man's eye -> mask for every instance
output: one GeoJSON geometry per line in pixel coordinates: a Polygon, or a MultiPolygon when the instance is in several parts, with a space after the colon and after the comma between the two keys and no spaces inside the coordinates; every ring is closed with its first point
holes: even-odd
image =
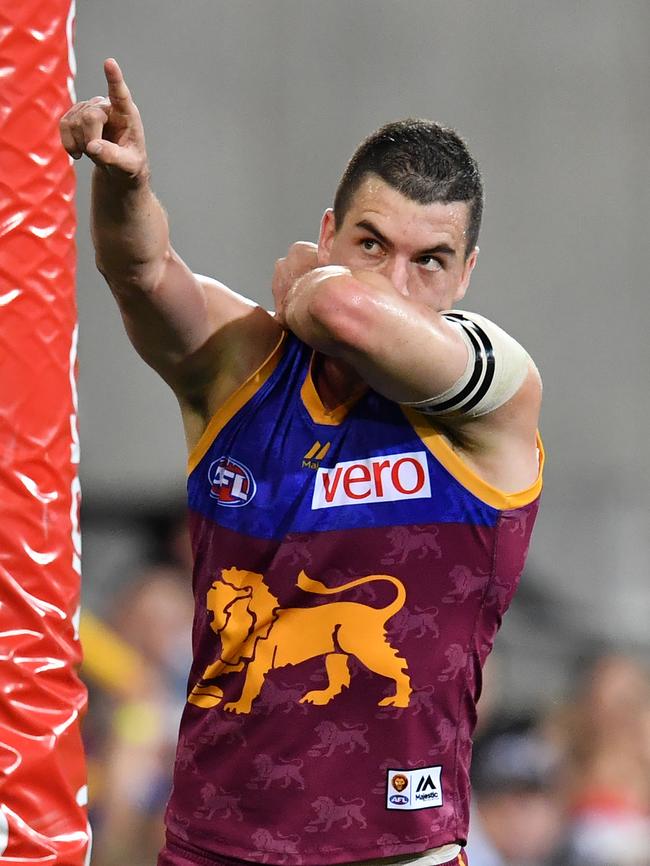
{"type": "Polygon", "coordinates": [[[368,238],[362,240],[361,243],[362,248],[367,252],[372,253],[380,253],[381,249],[379,242],[374,239],[368,238]]]}
{"type": "Polygon", "coordinates": [[[432,256],[424,256],[417,260],[419,265],[427,270],[432,271],[438,271],[442,269],[442,264],[439,260],[432,256]]]}

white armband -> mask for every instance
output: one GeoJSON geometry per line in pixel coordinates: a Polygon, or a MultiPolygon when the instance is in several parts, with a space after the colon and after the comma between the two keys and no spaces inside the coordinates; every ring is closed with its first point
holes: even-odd
{"type": "Polygon", "coordinates": [[[493,411],[509,400],[520,388],[527,374],[530,361],[529,355],[521,345],[498,326],[477,313],[453,310],[440,314],[457,329],[468,347],[468,363],[464,372],[454,385],[438,396],[418,402],[405,404],[425,414],[438,415],[465,415],[471,417],[481,416],[493,411]]]}

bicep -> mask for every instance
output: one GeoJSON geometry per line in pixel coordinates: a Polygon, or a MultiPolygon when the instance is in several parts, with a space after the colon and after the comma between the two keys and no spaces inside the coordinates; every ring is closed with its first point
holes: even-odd
{"type": "MultiPolygon", "coordinates": [[[[279,327],[272,317],[253,302],[232,291],[216,280],[193,273],[174,251],[170,249],[159,277],[151,289],[113,288],[128,336],[137,352],[174,390],[179,397],[190,396],[208,388],[226,367],[241,366],[243,378],[263,358],[277,337],[279,327]]],[[[230,369],[229,374],[236,380],[240,374],[230,369]]]]}

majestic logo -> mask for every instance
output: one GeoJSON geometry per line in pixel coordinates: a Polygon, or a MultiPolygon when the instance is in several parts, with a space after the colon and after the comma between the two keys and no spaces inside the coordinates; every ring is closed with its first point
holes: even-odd
{"type": "Polygon", "coordinates": [[[434,766],[408,770],[388,770],[388,778],[386,807],[390,809],[411,810],[418,810],[443,806],[443,798],[441,780],[442,766],[434,766]],[[399,791],[397,795],[391,792],[391,788],[399,791]]]}
{"type": "Polygon", "coordinates": [[[330,449],[331,443],[327,442],[323,445],[317,440],[314,444],[305,454],[302,461],[302,468],[318,469],[321,461],[322,461],[330,449]]]}
{"type": "Polygon", "coordinates": [[[435,800],[440,798],[440,793],[430,774],[422,777],[417,785],[415,798],[417,801],[430,800],[435,800]]]}
{"type": "Polygon", "coordinates": [[[188,698],[190,703],[205,709],[221,704],[224,689],[214,680],[226,674],[244,673],[239,699],[223,704],[224,711],[250,714],[253,701],[259,696],[269,671],[322,656],[327,680],[326,688],[310,690],[300,698],[300,702],[324,706],[351,684],[350,657],[358,659],[364,667],[392,682],[393,690],[379,701],[379,706],[408,707],[411,693],[407,663],[389,643],[386,634],[386,622],[403,607],[406,597],[404,584],[391,575],[367,575],[335,587],[328,587],[300,572],[295,584],[304,592],[322,595],[337,595],[362,585],[381,581],[391,583],[396,592],[394,600],[382,608],[346,601],[334,601],[303,608],[282,608],[265,583],[264,575],[232,567],[223,571],[207,593],[207,607],[212,616],[211,628],[220,638],[219,658],[208,665],[188,698]]]}
{"type": "Polygon", "coordinates": [[[311,506],[312,510],[337,506],[409,499],[429,498],[431,494],[428,466],[425,452],[421,451],[382,456],[338,463],[332,468],[318,468],[311,506]]]}
{"type": "Polygon", "coordinates": [[[256,492],[256,483],[250,470],[243,464],[228,456],[221,456],[220,458],[212,462],[208,470],[208,477],[210,484],[210,497],[217,500],[217,504],[229,507],[240,507],[248,504],[253,498],[256,492]]]}

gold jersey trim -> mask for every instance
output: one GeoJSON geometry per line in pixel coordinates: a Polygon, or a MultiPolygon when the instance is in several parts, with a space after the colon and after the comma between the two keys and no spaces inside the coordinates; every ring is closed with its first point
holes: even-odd
{"type": "Polygon", "coordinates": [[[288,332],[283,331],[274,349],[266,359],[224,403],[213,415],[196,445],[189,454],[187,465],[188,476],[193,472],[205,455],[215,438],[240,409],[247,403],[269,378],[276,368],[281,358],[283,346],[288,332]]]}
{"type": "Polygon", "coordinates": [[[317,424],[332,426],[340,425],[345,419],[352,408],[366,391],[367,387],[359,390],[346,401],[331,409],[326,408],[322,401],[313,381],[313,368],[315,353],[313,353],[300,393],[302,401],[312,421],[317,424]]]}
{"type": "Polygon", "coordinates": [[[541,493],[545,455],[542,441],[538,431],[536,435],[538,454],[538,475],[532,485],[524,490],[511,493],[498,489],[482,478],[472,469],[463,460],[453,449],[441,432],[432,427],[430,420],[415,410],[402,406],[403,412],[426,447],[457,481],[486,504],[498,510],[510,510],[520,508],[533,502],[541,493]]]}

